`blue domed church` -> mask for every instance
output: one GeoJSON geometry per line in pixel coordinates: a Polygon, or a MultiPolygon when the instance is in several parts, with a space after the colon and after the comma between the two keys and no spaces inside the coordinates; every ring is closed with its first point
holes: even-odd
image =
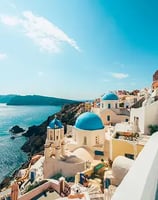
{"type": "Polygon", "coordinates": [[[65,148],[65,142],[66,144],[64,133],[64,129],[62,124],[61,121],[56,118],[51,121],[47,127],[47,136],[45,144],[44,156],[45,158],[44,162],[43,169],[44,178],[46,179],[51,177],[58,173],[60,173],[64,176],[74,176],[79,172],[84,170],[85,168],[85,161],[71,152],[69,149],[65,148]]]}
{"type": "Polygon", "coordinates": [[[110,92],[105,94],[100,98],[100,106],[101,107],[92,109],[92,110],[100,116],[102,120],[104,125],[113,125],[117,123],[123,122],[127,122],[129,120],[129,116],[130,114],[128,110],[124,108],[120,108],[119,105],[119,99],[117,95],[113,92],[110,92]]]}
{"type": "Polygon", "coordinates": [[[101,99],[100,108],[103,109],[118,108],[118,102],[119,98],[118,97],[115,93],[111,92],[104,94],[101,99]]]}
{"type": "Polygon", "coordinates": [[[78,146],[87,146],[94,150],[99,148],[103,150],[104,143],[105,137],[105,132],[103,123],[100,117],[96,114],[92,112],[84,112],[86,113],[82,113],[77,119],[75,123],[73,131],[75,136],[75,140],[78,146]]]}
{"type": "Polygon", "coordinates": [[[44,153],[45,157],[44,166],[44,177],[47,178],[51,177],[57,173],[61,173],[65,176],[74,176],[78,172],[85,171],[86,161],[92,161],[95,159],[99,159],[103,157],[105,150],[104,146],[105,142],[105,131],[104,126],[100,117],[96,114],[92,112],[85,112],[78,116],[76,120],[75,124],[72,129],[72,136],[75,138],[64,138],[64,129],[62,123],[56,118],[50,122],[47,128],[47,136],[45,144],[45,149],[44,153]],[[65,147],[66,144],[66,149],[65,147]]]}

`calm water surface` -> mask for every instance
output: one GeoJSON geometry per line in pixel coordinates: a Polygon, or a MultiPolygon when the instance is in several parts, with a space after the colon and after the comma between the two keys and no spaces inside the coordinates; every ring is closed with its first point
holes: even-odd
{"type": "Polygon", "coordinates": [[[13,140],[10,137],[9,129],[14,125],[18,125],[23,128],[26,129],[30,126],[34,125],[38,125],[48,118],[47,117],[55,113],[60,111],[61,107],[59,106],[7,106],[4,104],[0,104],[0,183],[6,175],[11,174],[12,174],[14,170],[18,168],[23,163],[27,160],[27,155],[23,152],[20,149],[22,145],[23,145],[25,141],[25,137],[20,137],[13,140]]]}

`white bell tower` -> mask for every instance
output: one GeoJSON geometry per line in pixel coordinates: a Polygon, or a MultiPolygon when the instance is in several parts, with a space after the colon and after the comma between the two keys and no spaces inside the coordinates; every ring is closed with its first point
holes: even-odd
{"type": "Polygon", "coordinates": [[[44,155],[45,153],[45,158],[49,158],[54,156],[55,158],[60,159],[60,157],[64,151],[63,152],[64,135],[64,128],[61,122],[55,117],[49,124],[47,128],[47,136],[45,144],[45,150],[44,155]]]}

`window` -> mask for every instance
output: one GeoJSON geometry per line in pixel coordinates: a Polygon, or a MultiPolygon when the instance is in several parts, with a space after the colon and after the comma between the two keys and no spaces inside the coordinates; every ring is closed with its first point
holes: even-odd
{"type": "Polygon", "coordinates": [[[110,121],[110,115],[107,115],[107,121],[110,121]]]}
{"type": "Polygon", "coordinates": [[[115,104],[115,108],[118,108],[117,103],[115,104]]]}
{"type": "Polygon", "coordinates": [[[53,140],[53,137],[51,132],[50,135],[50,140],[53,140]]]}
{"type": "Polygon", "coordinates": [[[125,121],[126,122],[130,121],[126,118],[125,121]]]}
{"type": "Polygon", "coordinates": [[[87,137],[85,135],[84,138],[83,145],[87,145],[87,137]]]}
{"type": "Polygon", "coordinates": [[[111,108],[111,104],[109,103],[108,105],[108,109],[110,109],[111,108]]]}
{"type": "Polygon", "coordinates": [[[55,140],[55,128],[54,131],[54,136],[53,140],[55,140]]]}
{"type": "Polygon", "coordinates": [[[125,153],[125,157],[129,158],[130,159],[134,160],[134,154],[125,153]]]}

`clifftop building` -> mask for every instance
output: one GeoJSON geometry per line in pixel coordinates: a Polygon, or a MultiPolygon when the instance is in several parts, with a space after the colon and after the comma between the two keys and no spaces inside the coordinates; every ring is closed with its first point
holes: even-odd
{"type": "Polygon", "coordinates": [[[130,122],[133,123],[134,123],[134,119],[137,118],[138,120],[138,125],[140,128],[140,132],[143,134],[149,134],[149,125],[157,125],[158,123],[158,100],[158,69],[154,74],[153,76],[152,91],[148,90],[146,90],[146,93],[144,97],[145,100],[143,102],[138,108],[132,108],[130,114],[130,122]]]}
{"type": "Polygon", "coordinates": [[[92,150],[94,153],[94,151],[99,148],[103,153],[104,147],[105,131],[104,126],[100,117],[96,114],[92,112],[86,112],[82,114],[81,114],[77,119],[74,127],[73,128],[74,138],[76,142],[77,146],[86,146],[92,150]]]}
{"type": "Polygon", "coordinates": [[[43,168],[44,178],[49,178],[53,176],[58,173],[60,173],[64,175],[65,176],[73,176],[79,171],[83,171],[85,166],[85,162],[81,159],[74,155],[72,155],[65,151],[65,144],[64,129],[62,123],[56,118],[50,122],[48,127],[47,128],[47,136],[45,144],[44,156],[45,156],[44,166],[43,168]]]}
{"type": "Polygon", "coordinates": [[[117,123],[128,121],[129,121],[129,117],[130,113],[129,113],[128,109],[124,108],[120,108],[119,105],[119,98],[115,93],[111,92],[104,94],[100,99],[100,103],[98,107],[94,107],[93,106],[92,111],[100,116],[102,120],[104,125],[111,125],[109,124],[115,125],[117,123]]]}
{"type": "Polygon", "coordinates": [[[55,119],[50,122],[48,127],[47,128],[47,136],[45,144],[45,157],[48,158],[54,156],[54,157],[59,159],[60,157],[60,155],[64,155],[64,128],[59,120],[55,118],[55,119]]]}

